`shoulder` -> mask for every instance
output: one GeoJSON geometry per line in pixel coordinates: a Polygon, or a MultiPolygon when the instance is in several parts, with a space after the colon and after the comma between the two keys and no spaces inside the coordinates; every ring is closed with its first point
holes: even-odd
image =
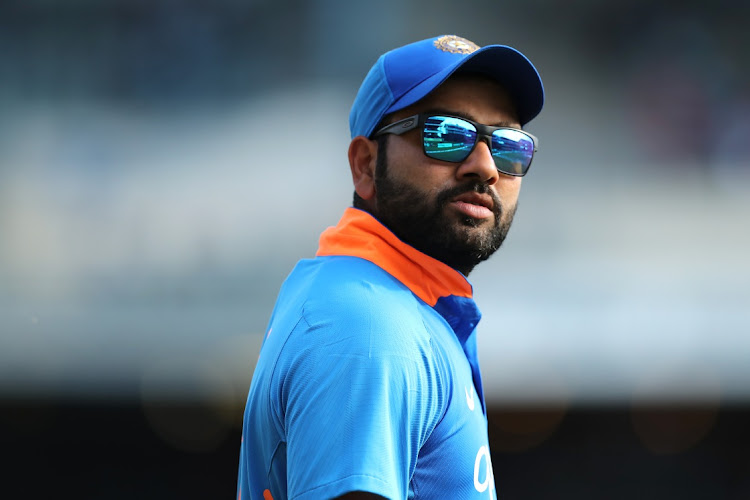
{"type": "Polygon", "coordinates": [[[299,421],[301,411],[327,411],[343,401],[359,415],[370,415],[369,419],[407,418],[419,423],[418,441],[423,442],[443,411],[444,397],[441,358],[435,356],[432,334],[424,318],[428,306],[412,294],[410,290],[377,266],[362,259],[346,257],[310,260],[293,272],[296,313],[293,326],[287,335],[279,338],[278,355],[270,386],[272,398],[278,402],[283,422],[299,421]]]}
{"type": "Polygon", "coordinates": [[[421,303],[408,288],[391,275],[373,263],[357,257],[336,256],[318,258],[311,262],[312,268],[307,276],[302,306],[302,315],[310,328],[333,327],[364,329],[387,328],[387,332],[400,327],[406,327],[412,329],[424,327],[421,317],[421,303]]]}
{"type": "MultiPolygon", "coordinates": [[[[377,265],[362,258],[350,256],[326,256],[300,262],[290,276],[290,279],[298,275],[303,279],[307,286],[302,287],[310,292],[329,294],[329,298],[334,298],[338,300],[355,299],[359,297],[382,298],[411,294],[410,290],[394,277],[377,265]]],[[[311,294],[307,300],[316,297],[311,294]]],[[[299,280],[295,280],[296,285],[300,285],[299,280]]]]}
{"type": "Polygon", "coordinates": [[[432,358],[431,334],[425,324],[424,315],[430,313],[422,309],[429,307],[413,295],[409,289],[381,268],[370,262],[359,258],[338,256],[318,258],[301,262],[289,277],[282,294],[294,303],[298,320],[286,339],[281,356],[322,361],[330,356],[357,357],[373,361],[378,359],[397,364],[412,363],[414,359],[432,358]]]}

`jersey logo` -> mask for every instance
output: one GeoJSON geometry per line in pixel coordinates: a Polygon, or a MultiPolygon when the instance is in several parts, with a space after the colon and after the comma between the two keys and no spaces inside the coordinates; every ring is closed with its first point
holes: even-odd
{"type": "Polygon", "coordinates": [[[470,410],[470,411],[474,411],[475,405],[474,395],[474,391],[472,389],[471,394],[468,390],[465,385],[465,392],[467,405],[470,410]]]}

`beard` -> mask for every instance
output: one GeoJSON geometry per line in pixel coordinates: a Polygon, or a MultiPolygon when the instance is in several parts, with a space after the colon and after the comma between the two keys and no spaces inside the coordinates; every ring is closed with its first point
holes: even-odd
{"type": "Polygon", "coordinates": [[[435,193],[425,193],[412,186],[396,182],[389,177],[385,148],[381,148],[376,169],[376,217],[400,239],[420,251],[446,264],[467,276],[477,264],[489,258],[503,243],[512,223],[516,207],[503,207],[497,195],[486,183],[474,181],[435,193]],[[451,216],[446,209],[455,196],[471,191],[492,196],[494,220],[490,223],[467,216],[459,217],[451,216]]]}

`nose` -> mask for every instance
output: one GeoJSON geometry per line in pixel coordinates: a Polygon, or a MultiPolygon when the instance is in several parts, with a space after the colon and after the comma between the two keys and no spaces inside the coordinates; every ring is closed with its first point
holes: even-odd
{"type": "Polygon", "coordinates": [[[487,139],[480,139],[471,153],[460,165],[457,171],[457,176],[462,179],[469,177],[473,177],[489,185],[495,184],[499,179],[499,173],[495,165],[487,139]]]}

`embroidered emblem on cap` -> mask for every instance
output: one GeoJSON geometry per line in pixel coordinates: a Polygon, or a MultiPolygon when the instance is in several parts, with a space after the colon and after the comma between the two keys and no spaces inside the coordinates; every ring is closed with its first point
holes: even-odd
{"type": "Polygon", "coordinates": [[[446,35],[440,37],[434,41],[435,47],[443,51],[452,53],[469,54],[479,49],[480,47],[474,43],[464,38],[452,35],[446,35]]]}

